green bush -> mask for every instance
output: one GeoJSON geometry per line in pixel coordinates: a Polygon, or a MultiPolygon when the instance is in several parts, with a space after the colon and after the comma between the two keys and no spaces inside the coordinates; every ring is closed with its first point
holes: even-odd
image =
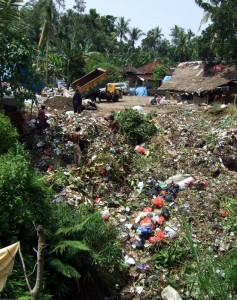
{"type": "Polygon", "coordinates": [[[7,116],[3,115],[0,111],[0,129],[1,127],[0,134],[0,142],[1,140],[0,147],[0,155],[3,154],[7,152],[9,148],[13,147],[17,141],[18,137],[18,134],[16,130],[11,124],[10,120],[7,116]]]}
{"type": "Polygon", "coordinates": [[[107,297],[115,296],[118,291],[116,289],[116,283],[122,284],[126,279],[126,271],[121,258],[122,253],[116,242],[117,233],[115,228],[104,220],[100,213],[81,205],[79,212],[73,208],[61,204],[57,209],[55,220],[59,229],[50,238],[53,244],[51,253],[47,260],[46,267],[51,275],[48,284],[48,289],[58,299],[103,299],[107,297]],[[57,282],[63,282],[59,287],[57,282]],[[75,284],[76,280],[78,284],[75,284]]]}
{"type": "Polygon", "coordinates": [[[24,239],[32,234],[35,236],[35,231],[33,223],[45,225],[45,223],[49,221],[50,216],[49,191],[42,180],[42,177],[32,170],[29,158],[21,145],[17,145],[15,149],[10,150],[7,154],[1,156],[0,165],[0,228],[1,226],[0,240],[4,239],[4,240],[9,242],[24,239]]]}
{"type": "Polygon", "coordinates": [[[125,109],[125,110],[119,113],[116,118],[122,133],[125,135],[129,142],[133,144],[134,145],[138,145],[149,140],[155,134],[157,130],[153,123],[150,122],[151,118],[151,116],[150,115],[146,115],[140,114],[137,110],[129,109],[125,109]]]}

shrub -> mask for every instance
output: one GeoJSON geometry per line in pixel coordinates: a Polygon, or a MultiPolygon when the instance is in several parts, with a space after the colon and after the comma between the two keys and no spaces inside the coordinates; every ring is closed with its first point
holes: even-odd
{"type": "Polygon", "coordinates": [[[140,113],[136,110],[130,109],[125,109],[125,110],[121,112],[117,115],[116,119],[122,132],[126,137],[132,145],[137,145],[147,141],[155,134],[157,130],[153,123],[150,122],[151,116],[149,115],[146,116],[140,113]]]}
{"type": "Polygon", "coordinates": [[[18,137],[18,134],[16,130],[11,124],[10,119],[6,116],[4,116],[0,111],[0,129],[1,127],[0,134],[0,141],[1,139],[0,148],[0,155],[5,153],[7,152],[9,148],[13,147],[17,141],[18,137]]]}
{"type": "Polygon", "coordinates": [[[49,191],[45,186],[41,176],[31,169],[30,161],[22,146],[18,144],[15,149],[10,150],[7,154],[1,156],[0,165],[0,225],[1,229],[0,238],[8,242],[24,239],[32,234],[35,236],[35,232],[33,222],[44,225],[50,216],[49,191]]]}
{"type": "Polygon", "coordinates": [[[117,293],[116,287],[116,283],[122,284],[125,279],[125,270],[121,260],[122,251],[116,244],[116,228],[111,225],[104,220],[99,212],[95,211],[84,206],[81,206],[79,212],[73,208],[63,205],[59,205],[55,217],[58,229],[51,239],[54,243],[50,257],[46,266],[51,276],[48,287],[57,299],[61,298],[68,299],[104,299],[104,297],[113,296],[117,293]],[[57,284],[60,281],[64,283],[59,288],[57,284]]]}

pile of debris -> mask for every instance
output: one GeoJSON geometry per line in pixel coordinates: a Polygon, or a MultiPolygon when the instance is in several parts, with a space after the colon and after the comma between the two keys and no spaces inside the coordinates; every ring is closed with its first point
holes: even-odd
{"type": "MultiPolygon", "coordinates": [[[[176,279],[175,285],[179,287],[180,281],[178,267],[170,270],[157,264],[152,258],[155,252],[165,248],[169,240],[176,239],[181,241],[183,237],[182,226],[182,220],[186,219],[192,229],[192,237],[195,243],[203,243],[218,254],[222,253],[236,246],[236,233],[229,231],[224,225],[225,220],[219,209],[225,210],[225,199],[236,197],[237,189],[236,157],[237,151],[237,119],[233,118],[227,122],[225,116],[214,121],[204,118],[203,111],[194,106],[193,110],[176,109],[167,113],[158,114],[153,120],[157,125],[157,133],[149,143],[138,146],[148,150],[144,152],[139,151],[128,143],[122,134],[118,133],[117,142],[115,146],[110,143],[107,122],[94,111],[84,112],[80,115],[72,114],[67,112],[50,115],[50,127],[43,136],[35,135],[31,149],[33,157],[33,165],[44,174],[47,182],[52,186],[55,191],[54,203],[59,204],[65,202],[78,208],[83,203],[95,207],[101,211],[102,218],[114,225],[118,231],[118,239],[123,249],[124,261],[128,267],[131,279],[127,288],[120,293],[123,299],[155,299],[167,285],[170,274],[176,279]],[[73,153],[70,138],[71,133],[78,125],[82,127],[82,134],[85,141],[82,166],[78,166],[73,163],[73,153]]],[[[190,299],[186,288],[182,285],[178,290],[183,299],[190,299]]]]}

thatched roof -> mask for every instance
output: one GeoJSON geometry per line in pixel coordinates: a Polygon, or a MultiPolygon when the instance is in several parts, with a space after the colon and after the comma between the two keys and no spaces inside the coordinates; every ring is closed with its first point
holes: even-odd
{"type": "Polygon", "coordinates": [[[225,85],[233,80],[237,79],[237,61],[230,63],[219,63],[221,64],[199,61],[194,62],[184,62],[179,64],[177,68],[174,72],[171,79],[168,81],[163,83],[157,90],[163,91],[186,92],[191,93],[195,92],[210,91],[215,90],[219,86],[225,85]]]}

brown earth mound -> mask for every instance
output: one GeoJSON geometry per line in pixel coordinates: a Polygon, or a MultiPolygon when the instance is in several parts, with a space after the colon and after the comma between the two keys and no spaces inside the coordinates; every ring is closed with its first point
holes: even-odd
{"type": "Polygon", "coordinates": [[[72,104],[72,98],[70,97],[58,96],[54,96],[46,101],[45,103],[48,109],[66,110],[71,110],[73,109],[72,104]]]}

